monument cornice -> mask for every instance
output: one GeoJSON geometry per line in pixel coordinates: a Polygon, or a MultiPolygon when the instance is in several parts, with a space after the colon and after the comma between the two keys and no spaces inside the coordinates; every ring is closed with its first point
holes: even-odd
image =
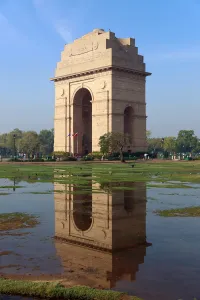
{"type": "MultiPolygon", "coordinates": [[[[94,114],[92,114],[93,117],[108,116],[113,116],[111,115],[120,116],[124,116],[124,115],[123,111],[122,113],[115,112],[111,112],[111,113],[94,114]]],[[[136,118],[140,119],[138,118],[147,118],[147,117],[146,115],[142,115],[135,114],[134,113],[133,118],[137,119],[136,118]]]]}
{"type": "Polygon", "coordinates": [[[50,81],[55,81],[55,82],[64,80],[78,77],[100,73],[110,71],[117,71],[126,73],[139,75],[145,77],[149,76],[152,74],[147,72],[132,69],[119,67],[112,65],[113,66],[108,66],[95,69],[93,69],[81,72],[69,74],[67,75],[58,76],[53,78],[50,78],[50,81]]]}

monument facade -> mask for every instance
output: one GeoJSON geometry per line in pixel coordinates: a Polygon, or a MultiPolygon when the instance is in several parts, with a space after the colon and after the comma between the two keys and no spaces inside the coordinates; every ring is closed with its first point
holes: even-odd
{"type": "Polygon", "coordinates": [[[138,54],[138,49],[135,45],[135,40],[131,38],[117,38],[113,32],[106,32],[101,29],[96,29],[91,32],[76,40],[71,44],[67,44],[61,54],[61,61],[57,63],[55,77],[51,79],[55,85],[55,109],[54,128],[55,132],[54,151],[63,151],[73,153],[86,154],[95,151],[99,151],[99,137],[104,134],[110,132],[120,132],[129,134],[131,138],[130,150],[133,152],[142,151],[146,151],[146,112],[145,89],[146,76],[152,75],[145,70],[145,64],[142,56],[138,54]]]}

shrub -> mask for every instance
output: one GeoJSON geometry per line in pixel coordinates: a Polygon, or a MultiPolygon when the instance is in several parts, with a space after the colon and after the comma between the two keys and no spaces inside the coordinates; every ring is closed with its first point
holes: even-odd
{"type": "Polygon", "coordinates": [[[44,162],[44,159],[40,158],[36,158],[31,161],[35,162],[44,162]]]}
{"type": "Polygon", "coordinates": [[[108,156],[108,160],[111,161],[120,160],[120,157],[114,156],[108,156]]]}
{"type": "Polygon", "coordinates": [[[92,152],[92,157],[93,155],[94,159],[101,159],[103,155],[103,153],[99,152],[95,151],[97,152],[92,152]]]}
{"type": "Polygon", "coordinates": [[[90,161],[94,160],[94,157],[92,155],[89,155],[85,156],[80,160],[85,161],[90,161]]]}
{"type": "Polygon", "coordinates": [[[77,161],[77,158],[72,156],[67,156],[69,157],[64,157],[63,156],[62,161],[77,161]]]}
{"type": "Polygon", "coordinates": [[[57,160],[54,158],[50,158],[46,161],[51,162],[55,162],[57,160]]]}
{"type": "Polygon", "coordinates": [[[70,156],[70,153],[68,152],[60,151],[56,151],[52,153],[54,154],[53,155],[57,157],[66,157],[70,156]]]}
{"type": "Polygon", "coordinates": [[[11,162],[15,162],[13,161],[18,162],[24,161],[18,158],[11,158],[7,161],[11,162]]]}
{"type": "Polygon", "coordinates": [[[34,159],[29,159],[26,161],[31,162],[44,162],[44,159],[40,158],[36,158],[34,159]]]}
{"type": "Polygon", "coordinates": [[[148,153],[146,152],[134,152],[136,153],[132,153],[132,155],[138,158],[143,158],[145,153],[148,153]]]}

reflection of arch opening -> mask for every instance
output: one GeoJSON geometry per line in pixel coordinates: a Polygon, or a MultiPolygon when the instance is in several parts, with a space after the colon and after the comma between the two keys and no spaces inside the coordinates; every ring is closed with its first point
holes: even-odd
{"type": "Polygon", "coordinates": [[[78,136],[74,138],[74,151],[72,152],[84,155],[89,153],[92,152],[92,105],[91,100],[92,102],[92,96],[88,89],[84,88],[80,88],[76,93],[74,97],[73,121],[73,131],[74,133],[78,132],[78,136]],[[77,140],[78,138],[78,142],[77,144],[77,140]]]}
{"type": "Polygon", "coordinates": [[[76,194],[76,192],[81,192],[80,187],[74,187],[73,203],[73,216],[74,222],[77,228],[82,231],[86,231],[91,227],[92,223],[92,193],[84,194],[76,194]]]}
{"type": "Polygon", "coordinates": [[[133,108],[130,106],[129,106],[125,108],[124,113],[124,134],[128,134],[130,136],[130,140],[132,141],[133,133],[133,108]]]}
{"type": "Polygon", "coordinates": [[[133,190],[124,190],[124,208],[127,212],[128,213],[132,212],[134,208],[134,194],[135,194],[133,190]]]}

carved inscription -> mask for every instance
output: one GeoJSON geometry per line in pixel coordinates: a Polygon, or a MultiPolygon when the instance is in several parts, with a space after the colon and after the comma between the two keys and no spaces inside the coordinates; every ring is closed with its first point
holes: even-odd
{"type": "Polygon", "coordinates": [[[96,41],[93,42],[88,44],[85,44],[78,48],[74,47],[73,49],[73,47],[69,49],[68,50],[67,52],[66,50],[64,54],[70,57],[73,56],[81,55],[95,50],[98,49],[98,42],[94,42],[96,41]]]}
{"type": "Polygon", "coordinates": [[[80,63],[92,61],[98,59],[102,59],[107,58],[107,52],[90,52],[90,51],[87,53],[80,53],[82,54],[81,56],[79,55],[70,56],[68,55],[63,57],[62,61],[58,63],[58,68],[61,69],[66,67],[71,64],[78,64],[80,63]]]}

